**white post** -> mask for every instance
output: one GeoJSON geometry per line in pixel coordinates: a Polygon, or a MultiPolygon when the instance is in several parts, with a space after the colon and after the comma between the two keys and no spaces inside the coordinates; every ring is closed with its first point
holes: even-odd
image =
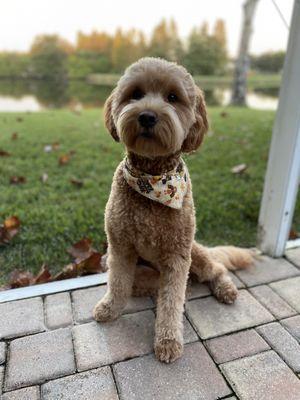
{"type": "Polygon", "coordinates": [[[270,151],[260,212],[259,219],[258,245],[264,253],[277,257],[281,256],[284,252],[292,221],[299,182],[300,172],[300,0],[295,0],[290,31],[287,51],[285,60],[277,113],[274,126],[270,151]]]}

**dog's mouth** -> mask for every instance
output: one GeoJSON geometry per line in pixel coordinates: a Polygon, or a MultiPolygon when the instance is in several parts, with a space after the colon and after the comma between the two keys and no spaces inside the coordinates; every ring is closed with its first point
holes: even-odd
{"type": "Polygon", "coordinates": [[[146,139],[152,139],[154,137],[154,133],[153,130],[147,129],[148,130],[144,130],[140,132],[138,136],[139,136],[146,139]]]}

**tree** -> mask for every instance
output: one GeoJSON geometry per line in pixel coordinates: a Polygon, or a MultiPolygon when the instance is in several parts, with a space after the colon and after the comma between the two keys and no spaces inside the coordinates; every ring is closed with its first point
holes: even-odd
{"type": "Polygon", "coordinates": [[[151,56],[164,58],[173,61],[178,61],[182,58],[183,52],[182,44],[179,38],[177,24],[172,18],[169,23],[164,19],[153,29],[150,41],[149,48],[149,53],[151,56]]]}
{"type": "Polygon", "coordinates": [[[242,30],[240,40],[238,56],[236,61],[235,68],[233,86],[232,91],[231,104],[236,105],[246,105],[247,74],[249,66],[249,59],[248,52],[252,30],[252,25],[255,12],[257,4],[259,0],[246,0],[243,6],[243,19],[242,30]]]}
{"type": "Polygon", "coordinates": [[[226,49],[227,45],[226,30],[225,21],[221,19],[218,19],[215,23],[213,33],[213,35],[217,41],[221,44],[224,49],[226,49]]]}
{"type": "Polygon", "coordinates": [[[72,46],[66,41],[55,35],[41,35],[36,37],[31,47],[30,51],[32,62],[33,75],[40,78],[63,79],[67,78],[67,60],[68,52],[71,52],[72,46]]]}
{"type": "Polygon", "coordinates": [[[252,68],[262,72],[273,73],[279,73],[282,71],[284,62],[285,55],[285,51],[278,51],[276,52],[267,52],[262,54],[258,56],[252,56],[251,59],[251,66],[252,68]]]}
{"type": "Polygon", "coordinates": [[[198,29],[193,28],[188,40],[188,48],[183,63],[192,74],[197,75],[197,74],[204,75],[217,75],[223,73],[227,62],[227,57],[225,48],[223,46],[214,36],[203,33],[203,26],[198,29]]]}

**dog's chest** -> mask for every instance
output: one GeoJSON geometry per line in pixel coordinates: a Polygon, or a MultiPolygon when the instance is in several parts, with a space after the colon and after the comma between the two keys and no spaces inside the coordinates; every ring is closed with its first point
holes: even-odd
{"type": "Polygon", "coordinates": [[[126,184],[120,175],[115,179],[107,206],[106,211],[106,231],[121,240],[124,240],[135,247],[140,256],[150,261],[158,257],[162,252],[166,252],[177,249],[193,240],[195,228],[195,221],[193,203],[190,189],[184,200],[182,208],[178,210],[159,203],[145,197],[140,194],[126,184]]]}

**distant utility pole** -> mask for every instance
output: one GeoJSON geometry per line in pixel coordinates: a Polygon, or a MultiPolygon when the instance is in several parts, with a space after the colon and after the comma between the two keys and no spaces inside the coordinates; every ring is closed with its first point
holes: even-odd
{"type": "Polygon", "coordinates": [[[246,105],[247,77],[247,73],[249,66],[249,59],[248,52],[252,30],[252,25],[256,7],[259,0],[246,0],[243,6],[243,21],[240,39],[239,50],[237,60],[236,60],[234,76],[232,91],[231,102],[232,105],[239,105],[243,106],[246,105]]]}

